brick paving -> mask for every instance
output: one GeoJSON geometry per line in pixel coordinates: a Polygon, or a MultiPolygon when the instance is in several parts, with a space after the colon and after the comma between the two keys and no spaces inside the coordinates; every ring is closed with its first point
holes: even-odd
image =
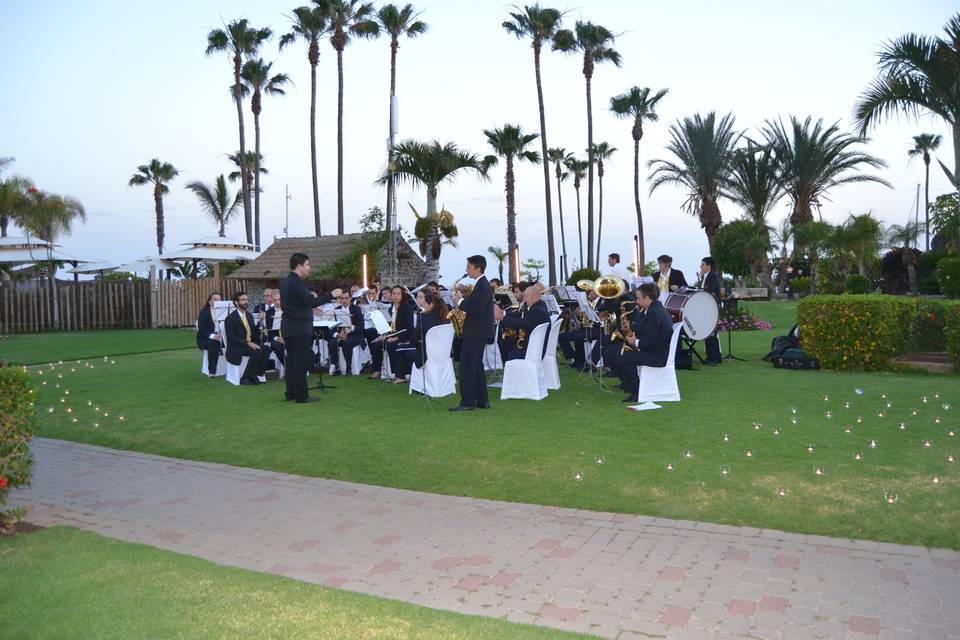
{"type": "Polygon", "coordinates": [[[35,458],[33,487],[12,494],[13,505],[32,504],[28,520],[40,525],[64,524],[229,565],[427,606],[621,639],[910,639],[960,638],[960,552],[787,533],[769,530],[436,495],[120,451],[37,437],[32,446],[35,458]]]}

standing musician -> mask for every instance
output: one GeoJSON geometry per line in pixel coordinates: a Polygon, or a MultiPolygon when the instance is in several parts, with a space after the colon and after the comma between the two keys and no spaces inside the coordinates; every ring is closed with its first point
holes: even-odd
{"type": "Polygon", "coordinates": [[[551,322],[546,303],[542,299],[542,293],[540,288],[534,285],[527,285],[523,291],[523,297],[524,303],[516,313],[508,313],[498,307],[494,307],[494,319],[500,322],[501,330],[512,329],[516,332],[515,343],[507,352],[508,344],[501,342],[501,351],[504,362],[525,357],[527,342],[534,328],[540,324],[551,322]]]}
{"type": "Polygon", "coordinates": [[[233,295],[232,299],[236,309],[228,315],[224,322],[224,331],[226,335],[226,357],[228,362],[233,365],[240,365],[243,357],[248,357],[248,362],[242,374],[240,384],[254,385],[261,384],[259,377],[263,376],[268,353],[262,348],[259,326],[255,323],[253,314],[249,310],[249,300],[245,292],[238,291],[233,295]]]}
{"type": "Polygon", "coordinates": [[[283,302],[283,312],[281,320],[281,330],[286,350],[285,367],[286,399],[301,403],[310,402],[306,379],[313,359],[312,343],[313,333],[312,317],[320,314],[315,308],[332,300],[330,294],[325,293],[319,296],[308,289],[303,280],[310,272],[310,262],[308,256],[302,253],[295,253],[290,258],[289,265],[291,270],[281,283],[280,291],[283,302]]]}
{"type": "Polygon", "coordinates": [[[196,343],[199,350],[207,351],[208,377],[215,378],[222,345],[222,341],[214,321],[213,310],[215,303],[221,301],[221,296],[219,292],[212,292],[207,299],[207,303],[199,312],[197,320],[197,328],[196,343]]]}
{"type": "Polygon", "coordinates": [[[619,278],[629,284],[632,280],[633,276],[628,269],[620,264],[620,255],[617,253],[611,253],[608,257],[607,267],[601,271],[601,275],[611,275],[619,278]]]}
{"type": "Polygon", "coordinates": [[[682,271],[672,269],[672,257],[665,254],[657,258],[659,270],[652,274],[655,283],[663,294],[668,294],[687,286],[687,282],[682,271]]]}
{"type": "Polygon", "coordinates": [[[349,376],[351,372],[353,350],[364,342],[363,329],[363,314],[358,305],[353,303],[351,293],[341,292],[339,299],[339,304],[334,310],[344,310],[349,311],[351,327],[339,327],[332,342],[330,352],[331,364],[338,365],[336,375],[341,369],[349,376]],[[346,363],[340,363],[340,353],[341,349],[346,363]]]}
{"type": "Polygon", "coordinates": [[[659,300],[660,289],[654,283],[640,285],[637,297],[637,309],[631,314],[630,331],[625,337],[624,350],[618,362],[622,386],[630,394],[623,402],[637,402],[639,386],[638,366],[664,367],[668,359],[673,330],[673,323],[667,310],[659,300]]]}
{"type": "Polygon", "coordinates": [[[426,349],[426,334],[433,327],[451,322],[448,318],[449,309],[444,301],[436,294],[422,289],[417,295],[417,302],[420,309],[416,322],[416,326],[408,340],[409,349],[400,352],[405,360],[405,370],[410,371],[414,363],[419,368],[423,368],[427,358],[426,349]]]}
{"type": "MultiPolygon", "coordinates": [[[[715,259],[709,256],[703,258],[700,267],[702,278],[701,288],[705,291],[713,296],[719,306],[720,301],[721,284],[719,275],[715,271],[715,259]]],[[[705,364],[711,366],[716,366],[722,364],[722,359],[718,336],[716,331],[704,340],[706,353],[706,359],[705,364]]]]}
{"type": "Polygon", "coordinates": [[[448,410],[454,412],[470,411],[476,408],[489,409],[489,405],[483,359],[484,348],[487,342],[495,337],[493,290],[484,273],[486,266],[486,259],[481,255],[475,255],[468,258],[466,268],[467,275],[476,280],[473,290],[467,298],[462,298],[459,290],[454,291],[454,301],[466,315],[461,332],[462,344],[460,366],[461,397],[459,405],[448,410]]]}

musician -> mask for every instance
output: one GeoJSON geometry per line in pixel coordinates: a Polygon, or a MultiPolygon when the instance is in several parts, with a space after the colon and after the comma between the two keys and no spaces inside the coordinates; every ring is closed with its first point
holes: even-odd
{"type": "Polygon", "coordinates": [[[290,271],[281,284],[280,291],[283,302],[283,312],[281,320],[281,330],[286,351],[285,363],[286,367],[285,377],[286,389],[285,398],[300,403],[310,402],[306,379],[313,357],[312,345],[313,333],[312,317],[319,314],[316,308],[331,301],[332,297],[326,293],[319,295],[309,290],[303,279],[310,273],[310,262],[308,256],[302,253],[294,253],[289,260],[290,271]]]}
{"type": "MultiPolygon", "coordinates": [[[[281,365],[285,364],[285,348],[282,333],[279,329],[275,330],[272,328],[274,323],[271,321],[266,332],[268,337],[270,350],[274,354],[281,365]]],[[[275,310],[281,312],[281,325],[282,323],[282,303],[279,289],[272,289],[275,310]]],[[[276,315],[274,315],[274,320],[276,319],[276,315]]]]}
{"type": "Polygon", "coordinates": [[[338,327],[330,345],[329,343],[331,364],[337,367],[337,373],[342,369],[348,376],[351,372],[353,350],[364,342],[363,329],[363,314],[359,306],[353,303],[352,294],[343,292],[339,295],[339,303],[333,310],[346,310],[349,314],[351,327],[338,327]],[[340,354],[341,349],[346,363],[340,363],[340,354]]]}
{"type": "Polygon", "coordinates": [[[259,328],[255,322],[253,314],[249,310],[249,300],[246,293],[238,291],[234,294],[232,299],[236,309],[228,315],[224,322],[224,331],[226,335],[226,360],[233,365],[240,365],[243,357],[249,357],[239,384],[252,385],[262,384],[258,378],[263,376],[267,357],[267,352],[262,348],[259,328]]]}
{"type": "MultiPolygon", "coordinates": [[[[603,328],[597,324],[586,326],[589,321],[579,307],[574,307],[574,313],[579,321],[579,327],[562,333],[558,336],[558,345],[571,367],[582,372],[587,366],[585,352],[585,341],[595,341],[591,356],[591,362],[597,362],[602,348],[600,340],[603,328]]],[[[592,308],[596,309],[596,304],[599,299],[592,290],[586,293],[592,308]]]]}
{"type": "Polygon", "coordinates": [[[263,302],[254,306],[254,312],[257,317],[257,321],[262,330],[270,330],[276,311],[273,289],[267,289],[263,291],[263,302]]]}
{"type": "Polygon", "coordinates": [[[640,286],[637,297],[637,309],[631,315],[630,328],[634,335],[627,335],[625,339],[625,351],[620,357],[618,362],[622,386],[630,393],[623,402],[638,402],[639,376],[637,367],[641,366],[664,367],[668,359],[673,330],[673,324],[669,314],[659,299],[660,290],[657,285],[650,283],[640,286]]]}
{"type": "Polygon", "coordinates": [[[446,304],[437,294],[421,290],[417,296],[417,302],[420,310],[415,321],[415,328],[407,342],[409,348],[400,352],[404,358],[406,370],[410,371],[413,364],[422,369],[426,361],[426,335],[431,328],[451,322],[448,318],[449,309],[446,304]]]}
{"type": "Polygon", "coordinates": [[[503,282],[501,279],[497,278],[491,278],[490,281],[491,287],[495,290],[502,286],[503,286],[503,282]]]}
{"type": "Polygon", "coordinates": [[[662,293],[667,294],[687,286],[687,282],[682,271],[672,269],[672,257],[664,254],[657,258],[659,270],[652,274],[653,279],[662,293]]]}
{"type": "MultiPolygon", "coordinates": [[[[702,258],[700,269],[702,276],[701,288],[705,291],[711,294],[719,306],[720,300],[721,287],[720,276],[715,271],[716,266],[715,259],[710,256],[702,258]]],[[[705,365],[716,366],[722,364],[722,358],[720,348],[718,335],[715,331],[713,334],[704,340],[706,355],[705,365]]]]}
{"type": "Polygon", "coordinates": [[[517,313],[509,314],[498,307],[494,308],[494,319],[500,322],[501,331],[513,328],[516,332],[515,344],[508,352],[504,347],[501,352],[504,362],[525,357],[527,343],[534,328],[541,324],[550,322],[549,312],[546,304],[542,299],[542,293],[540,288],[534,285],[528,285],[523,292],[524,302],[517,313]]]}
{"type": "Polygon", "coordinates": [[[222,345],[222,341],[214,320],[213,310],[215,303],[221,301],[221,293],[213,292],[207,297],[207,303],[199,312],[197,320],[197,326],[196,343],[199,350],[207,352],[208,377],[212,378],[216,376],[217,369],[222,345]]]}
{"type": "Polygon", "coordinates": [[[390,360],[391,370],[395,381],[399,383],[409,379],[409,372],[406,361],[398,349],[412,336],[414,328],[414,309],[416,305],[410,298],[402,286],[394,286],[391,291],[393,302],[391,333],[395,334],[385,339],[387,353],[390,360]]]}
{"type": "Polygon", "coordinates": [[[367,290],[361,300],[362,303],[365,304],[369,302],[377,302],[379,297],[379,287],[377,283],[370,283],[367,290]]]}
{"type": "Polygon", "coordinates": [[[608,261],[607,266],[601,272],[602,275],[611,275],[619,278],[629,285],[632,279],[632,275],[627,268],[620,264],[620,255],[617,253],[611,253],[608,257],[608,261]]]}
{"type": "Polygon", "coordinates": [[[431,281],[426,284],[425,288],[427,292],[431,293],[435,295],[439,292],[439,284],[435,281],[431,281]]]}
{"type": "Polygon", "coordinates": [[[453,412],[471,411],[475,408],[489,409],[489,405],[483,359],[484,348],[487,342],[495,337],[493,290],[484,273],[486,266],[486,259],[481,255],[475,255],[468,258],[466,267],[467,275],[476,280],[471,294],[463,299],[459,290],[454,291],[454,301],[466,315],[461,332],[462,344],[460,366],[461,398],[458,406],[448,409],[453,412]]]}

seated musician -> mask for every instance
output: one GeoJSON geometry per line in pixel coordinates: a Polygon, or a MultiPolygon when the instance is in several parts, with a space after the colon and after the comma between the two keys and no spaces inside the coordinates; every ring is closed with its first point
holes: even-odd
{"type": "Polygon", "coordinates": [[[224,323],[224,331],[226,335],[226,357],[229,364],[240,365],[244,356],[249,358],[241,378],[241,384],[260,385],[259,377],[263,376],[267,358],[267,354],[261,345],[260,332],[249,309],[249,300],[245,292],[236,292],[232,298],[236,309],[228,315],[224,323]]]}
{"type": "MultiPolygon", "coordinates": [[[[571,367],[582,372],[587,366],[585,355],[585,342],[596,341],[591,356],[593,362],[597,362],[601,348],[600,339],[602,332],[602,327],[597,324],[589,326],[589,321],[579,307],[575,307],[574,312],[579,322],[579,327],[562,333],[558,337],[558,345],[571,367]]],[[[588,301],[595,310],[596,304],[599,299],[593,290],[587,292],[588,301]]]]}
{"type": "Polygon", "coordinates": [[[268,288],[263,291],[263,302],[254,306],[254,314],[256,314],[258,323],[262,329],[270,329],[277,308],[274,301],[274,290],[268,288]]]}
{"type": "Polygon", "coordinates": [[[398,332],[397,335],[389,336],[385,335],[379,336],[369,344],[373,363],[373,369],[370,378],[375,380],[381,376],[382,363],[385,349],[390,361],[391,369],[395,378],[404,378],[405,361],[397,353],[398,343],[407,339],[412,328],[413,320],[413,310],[407,302],[408,297],[402,287],[396,286],[388,290],[392,300],[391,319],[391,333],[398,332]]]}
{"type": "Polygon", "coordinates": [[[365,304],[369,302],[377,302],[379,297],[379,287],[377,283],[370,283],[366,292],[365,297],[361,299],[361,303],[365,304]]]}
{"type": "Polygon", "coordinates": [[[405,361],[406,371],[410,371],[414,363],[419,368],[423,368],[426,361],[426,334],[433,327],[451,322],[448,318],[449,308],[437,294],[422,290],[417,295],[417,302],[420,310],[416,318],[415,327],[407,341],[407,349],[400,351],[405,361]]]}
{"type": "Polygon", "coordinates": [[[349,312],[351,327],[337,327],[330,349],[331,364],[336,366],[335,376],[343,369],[348,376],[351,372],[353,349],[362,344],[364,339],[362,328],[363,324],[363,314],[359,306],[353,303],[352,294],[345,292],[341,292],[338,304],[333,311],[344,310],[349,312]],[[345,362],[340,362],[340,354],[342,350],[345,362]]]}
{"type": "Polygon", "coordinates": [[[504,362],[525,357],[527,344],[531,333],[536,326],[551,321],[546,303],[542,299],[542,293],[539,287],[533,286],[526,286],[523,291],[523,304],[517,313],[509,315],[498,307],[494,307],[495,320],[499,321],[501,329],[514,329],[517,335],[516,344],[508,351],[502,350],[504,362]]]}
{"type": "Polygon", "coordinates": [[[681,271],[672,269],[672,257],[664,254],[657,258],[659,269],[651,275],[653,279],[662,293],[667,294],[687,286],[687,282],[681,271]]]}
{"type": "Polygon", "coordinates": [[[639,386],[638,366],[664,367],[668,359],[673,330],[673,322],[667,310],[659,300],[660,289],[656,284],[642,284],[637,295],[637,309],[630,316],[630,330],[633,335],[626,334],[624,350],[619,360],[619,367],[622,385],[629,394],[624,402],[636,402],[639,386]]]}
{"type": "MultiPolygon", "coordinates": [[[[281,365],[285,365],[285,350],[284,341],[277,323],[278,329],[273,329],[273,321],[267,325],[266,334],[268,338],[271,352],[276,355],[277,359],[281,365]]],[[[272,289],[275,311],[282,313],[282,306],[279,289],[272,289]]]]}
{"type": "Polygon", "coordinates": [[[222,345],[222,341],[214,320],[213,310],[215,303],[221,301],[221,295],[217,292],[213,292],[208,296],[206,305],[200,310],[197,320],[197,326],[196,343],[199,350],[207,351],[208,377],[215,378],[222,345]]]}
{"type": "Polygon", "coordinates": [[[503,282],[501,279],[497,278],[491,278],[490,281],[491,287],[495,290],[500,287],[503,286],[503,282]]]}

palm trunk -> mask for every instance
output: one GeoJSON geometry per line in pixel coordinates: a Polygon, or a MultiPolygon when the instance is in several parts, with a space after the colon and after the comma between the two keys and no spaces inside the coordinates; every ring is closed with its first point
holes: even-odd
{"type": "Polygon", "coordinates": [[[929,252],[930,248],[929,213],[929,167],[930,161],[929,154],[924,152],[925,172],[925,250],[929,252]]]}
{"type": "MultiPolygon", "coordinates": [[[[48,255],[50,259],[48,263],[49,285],[51,300],[51,309],[52,313],[53,327],[55,330],[59,329],[59,312],[58,295],[56,283],[56,267],[52,259],[52,255],[48,255]]],[[[52,244],[52,236],[50,241],[52,244]]]]}
{"type": "Polygon", "coordinates": [[[705,231],[708,242],[708,246],[712,252],[712,246],[716,233],[722,223],[722,217],[717,203],[715,199],[705,200],[701,208],[700,217],[701,224],[705,231]]]}
{"type": "Polygon", "coordinates": [[[158,255],[162,255],[163,251],[165,237],[164,230],[164,212],[163,208],[162,195],[159,184],[156,184],[154,190],[156,221],[156,235],[158,251],[158,255]]]}
{"type": "Polygon", "coordinates": [[[588,196],[587,229],[587,266],[592,269],[594,265],[593,247],[594,225],[594,208],[593,204],[594,192],[594,159],[591,86],[592,73],[588,73],[585,62],[586,92],[588,134],[588,196]]]}
{"type": "Polygon", "coordinates": [[[255,129],[255,157],[254,180],[254,211],[255,247],[257,251],[261,251],[261,229],[260,206],[260,166],[261,158],[260,154],[261,144],[261,135],[259,119],[259,113],[254,113],[255,129]]]}
{"type": "Polygon", "coordinates": [[[239,89],[241,83],[240,74],[242,58],[238,52],[234,57],[234,78],[235,82],[234,93],[238,117],[239,137],[240,170],[246,240],[247,244],[253,242],[251,209],[250,202],[249,183],[244,165],[246,157],[245,136],[242,102],[242,97],[239,89]]]}
{"type": "Polygon", "coordinates": [[[534,41],[535,70],[540,122],[540,131],[545,193],[547,246],[548,258],[548,271],[549,285],[553,286],[557,283],[556,276],[554,235],[552,213],[552,200],[550,190],[549,164],[547,160],[548,146],[545,119],[545,110],[542,87],[540,59],[541,45],[540,41],[534,41]]]}
{"type": "Polygon", "coordinates": [[[818,268],[818,259],[812,259],[810,263],[811,267],[811,271],[810,292],[811,295],[816,294],[818,286],[819,275],[818,268]]]}
{"type": "Polygon", "coordinates": [[[390,145],[388,149],[387,196],[385,214],[385,228],[388,233],[392,228],[392,215],[391,204],[393,200],[394,187],[392,170],[393,156],[393,150],[392,146],[393,140],[393,99],[395,95],[396,75],[396,59],[398,43],[394,37],[391,41],[390,82],[390,95],[388,132],[390,135],[390,145]]]}
{"type": "MultiPolygon", "coordinates": [[[[427,281],[436,281],[439,277],[439,255],[434,258],[433,247],[434,241],[439,235],[439,228],[434,224],[427,239],[424,259],[426,270],[426,277],[427,281]]],[[[427,216],[432,216],[436,213],[437,191],[436,186],[428,186],[427,191],[427,216]]]]}
{"type": "Polygon", "coordinates": [[[577,200],[577,218],[578,228],[579,250],[579,263],[578,268],[582,269],[586,266],[583,260],[584,256],[583,251],[583,240],[581,216],[581,206],[579,185],[575,185],[575,189],[577,200]]]}
{"type": "MultiPolygon", "coordinates": [[[[313,201],[315,228],[315,236],[321,237],[321,229],[319,203],[317,159],[316,148],[316,129],[315,124],[316,102],[316,70],[317,64],[311,61],[311,93],[310,116],[310,135],[313,201]]],[[[311,45],[312,52],[314,45],[311,45]]]]}
{"type": "MultiPolygon", "coordinates": [[[[638,276],[645,263],[645,258],[644,235],[641,204],[640,203],[640,192],[639,188],[640,184],[639,171],[639,145],[642,134],[642,129],[640,136],[634,135],[634,192],[635,206],[637,215],[638,243],[638,263],[636,266],[638,276]]],[[[638,128],[640,122],[639,119],[635,125],[634,129],[638,128]]]]}
{"type": "Polygon", "coordinates": [[[337,219],[338,235],[344,235],[343,178],[343,95],[344,91],[343,72],[343,48],[338,46],[337,51],[338,83],[337,135],[337,219]]]}
{"type": "Polygon", "coordinates": [[[556,168],[557,190],[558,196],[559,216],[561,243],[562,259],[561,280],[565,279],[566,274],[563,270],[568,268],[568,261],[565,243],[565,236],[563,216],[561,180],[561,171],[560,164],[558,161],[556,168]]]}
{"type": "Polygon", "coordinates": [[[516,233],[515,192],[515,179],[513,165],[513,157],[508,155],[506,159],[505,185],[507,216],[507,235],[508,257],[508,267],[511,275],[516,274],[519,266],[516,262],[515,248],[517,240],[516,233]]]}
{"type": "Polygon", "coordinates": [[[0,215],[0,238],[4,238],[7,237],[7,232],[9,221],[6,215],[0,215]]]}
{"type": "Polygon", "coordinates": [[[603,212],[603,165],[602,160],[598,160],[598,176],[599,196],[598,219],[596,234],[597,241],[596,258],[597,262],[599,263],[601,259],[601,240],[603,212]]]}

